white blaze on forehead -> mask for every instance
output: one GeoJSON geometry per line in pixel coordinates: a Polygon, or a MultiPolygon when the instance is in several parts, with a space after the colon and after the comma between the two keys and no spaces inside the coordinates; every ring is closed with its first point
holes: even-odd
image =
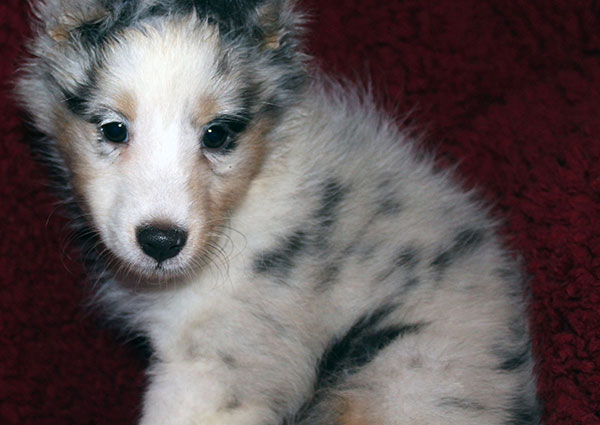
{"type": "MultiPolygon", "coordinates": [[[[213,27],[198,24],[195,19],[190,18],[180,23],[162,24],[156,27],[146,26],[139,30],[131,30],[107,51],[105,81],[108,93],[112,89],[121,90],[125,89],[133,93],[141,106],[150,111],[159,110],[165,115],[181,113],[182,109],[192,107],[194,98],[215,94],[215,76],[220,49],[218,35],[213,27]]],[[[100,92],[104,91],[104,87],[100,87],[100,92]]]]}
{"type": "Polygon", "coordinates": [[[134,126],[140,129],[128,149],[127,158],[118,164],[119,172],[124,178],[124,183],[137,201],[136,210],[142,216],[142,220],[147,220],[152,217],[176,220],[186,219],[191,196],[188,182],[191,177],[198,153],[196,134],[190,129],[183,128],[177,119],[170,123],[145,123],[134,126]]]}

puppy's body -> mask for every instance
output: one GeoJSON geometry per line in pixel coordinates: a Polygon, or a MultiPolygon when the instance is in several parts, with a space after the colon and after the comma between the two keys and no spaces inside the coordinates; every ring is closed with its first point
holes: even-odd
{"type": "Polygon", "coordinates": [[[33,46],[34,57],[20,81],[20,93],[38,128],[47,135],[46,146],[74,201],[83,235],[95,231],[90,244],[97,254],[98,298],[109,311],[149,337],[155,352],[142,424],[265,424],[341,425],[364,424],[534,424],[539,422],[527,326],[518,267],[502,248],[483,209],[417,152],[410,141],[367,100],[306,71],[305,58],[298,52],[296,38],[299,18],[287,3],[274,1],[217,2],[72,2],[55,0],[39,6],[38,12],[45,23],[33,46]]]}

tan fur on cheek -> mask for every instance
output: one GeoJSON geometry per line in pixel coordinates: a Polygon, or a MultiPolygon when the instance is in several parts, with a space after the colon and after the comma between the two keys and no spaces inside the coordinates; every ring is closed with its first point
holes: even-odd
{"type": "Polygon", "coordinates": [[[194,168],[190,171],[187,189],[193,201],[190,213],[194,218],[201,218],[197,231],[188,239],[189,243],[194,243],[191,247],[194,253],[192,263],[196,263],[201,264],[206,262],[206,255],[209,251],[208,246],[215,229],[221,222],[218,218],[211,214],[209,190],[209,183],[212,176],[208,165],[208,161],[198,151],[198,156],[195,162],[194,168]]]}
{"type": "Polygon", "coordinates": [[[80,198],[84,198],[84,189],[92,177],[91,167],[87,166],[85,160],[86,156],[82,145],[82,141],[87,139],[86,136],[90,131],[91,124],[78,120],[74,120],[69,113],[61,109],[54,110],[54,120],[57,124],[56,139],[58,149],[63,160],[69,171],[72,178],[71,181],[76,196],[80,198]]]}
{"type": "Polygon", "coordinates": [[[219,234],[217,227],[226,222],[232,211],[241,201],[247,192],[252,181],[259,172],[262,166],[266,152],[264,136],[268,129],[270,124],[265,122],[254,126],[239,138],[237,150],[228,155],[239,155],[242,159],[237,161],[233,168],[222,174],[215,173],[213,169],[214,165],[209,159],[199,152],[193,172],[188,183],[188,190],[192,197],[195,211],[193,214],[198,217],[203,217],[203,221],[196,250],[196,257],[202,257],[206,251],[206,247],[210,240],[209,235],[219,234]]]}
{"type": "Polygon", "coordinates": [[[210,212],[213,217],[222,217],[226,215],[239,204],[246,194],[251,183],[260,171],[266,154],[266,144],[264,138],[266,133],[270,127],[271,122],[261,122],[253,126],[244,134],[239,138],[237,150],[233,155],[239,155],[243,157],[243,160],[238,162],[233,169],[221,176],[215,177],[218,181],[212,187],[210,193],[210,212]]]}

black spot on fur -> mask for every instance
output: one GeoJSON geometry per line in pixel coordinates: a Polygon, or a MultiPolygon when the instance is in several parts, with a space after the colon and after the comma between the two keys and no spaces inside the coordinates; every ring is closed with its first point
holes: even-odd
{"type": "Polygon", "coordinates": [[[66,92],[63,93],[65,104],[70,112],[78,116],[84,116],[87,110],[87,99],[78,95],[66,92]]]}
{"type": "Polygon", "coordinates": [[[392,263],[388,268],[377,275],[375,279],[379,282],[384,282],[399,269],[404,269],[408,273],[413,272],[420,260],[420,254],[417,248],[411,246],[401,248],[395,257],[393,258],[392,263]]]}
{"type": "Polygon", "coordinates": [[[442,274],[452,263],[461,258],[472,253],[484,242],[485,236],[485,231],[481,229],[467,229],[458,233],[454,238],[453,245],[436,256],[430,265],[439,273],[442,274]]]}
{"type": "Polygon", "coordinates": [[[331,286],[337,279],[340,273],[341,261],[334,262],[328,263],[322,268],[317,278],[317,290],[323,290],[331,286]]]}
{"type": "Polygon", "coordinates": [[[172,13],[186,14],[195,11],[200,18],[204,18],[211,17],[217,22],[222,30],[230,30],[234,27],[241,27],[247,22],[250,16],[264,0],[173,0],[169,1],[163,1],[163,9],[167,9],[172,13]]]}
{"type": "Polygon", "coordinates": [[[394,216],[400,213],[402,209],[402,205],[399,201],[392,199],[383,199],[377,206],[376,215],[383,216],[394,216]]]}
{"type": "Polygon", "coordinates": [[[418,264],[420,260],[419,252],[416,248],[412,247],[408,247],[402,249],[399,253],[394,260],[394,265],[397,267],[405,267],[410,270],[413,270],[418,264]]]}
{"type": "Polygon", "coordinates": [[[333,281],[339,272],[340,266],[337,260],[325,257],[321,258],[328,246],[328,241],[331,231],[338,217],[338,208],[344,197],[345,189],[333,179],[324,182],[319,207],[313,215],[314,223],[304,226],[302,230],[296,231],[277,244],[278,246],[267,252],[258,255],[253,267],[255,272],[261,274],[269,274],[281,278],[287,278],[294,265],[295,259],[302,253],[308,252],[312,255],[319,255],[324,264],[320,276],[317,276],[317,284],[333,281]]]}
{"type": "Polygon", "coordinates": [[[259,98],[260,89],[257,84],[250,84],[243,88],[240,95],[242,104],[240,110],[236,115],[245,118],[247,122],[250,122],[255,114],[256,104],[259,98]]]}
{"type": "Polygon", "coordinates": [[[356,372],[375,358],[378,353],[398,338],[405,335],[419,332],[423,325],[419,323],[413,324],[397,324],[380,326],[381,322],[389,315],[394,308],[393,305],[381,308],[370,315],[360,318],[348,331],[345,335],[333,343],[324,354],[319,364],[316,387],[319,388],[336,384],[339,379],[356,372]]]}
{"type": "Polygon", "coordinates": [[[95,21],[86,22],[81,25],[76,29],[79,39],[84,46],[95,47],[101,44],[104,40],[106,36],[106,32],[103,28],[104,22],[100,20],[95,21]]]}
{"type": "Polygon", "coordinates": [[[332,178],[332,179],[327,180],[323,186],[323,190],[321,198],[320,207],[316,212],[315,216],[319,221],[321,230],[328,230],[335,222],[337,218],[339,207],[345,196],[346,190],[342,185],[332,178]]]}
{"type": "Polygon", "coordinates": [[[367,263],[371,261],[377,252],[380,248],[380,244],[376,243],[371,244],[361,243],[359,245],[358,243],[354,251],[359,257],[359,261],[362,263],[367,263]]]}
{"type": "Polygon", "coordinates": [[[238,366],[237,362],[235,358],[228,354],[222,353],[220,351],[219,356],[223,362],[225,364],[230,368],[235,368],[238,366]]]}
{"type": "Polygon", "coordinates": [[[514,264],[513,268],[502,268],[494,270],[495,274],[506,283],[507,294],[513,297],[517,300],[522,300],[526,298],[528,293],[528,285],[525,284],[526,278],[523,274],[518,264],[514,264]]]}
{"type": "Polygon", "coordinates": [[[283,111],[283,107],[289,104],[289,99],[284,99],[280,93],[272,96],[265,101],[261,106],[259,110],[258,115],[272,117],[280,117],[283,111]]]}
{"type": "Polygon", "coordinates": [[[336,415],[326,402],[328,395],[328,390],[333,388],[350,375],[356,373],[376,357],[378,353],[401,336],[419,332],[425,323],[381,325],[385,318],[394,310],[394,306],[382,307],[371,314],[361,318],[349,329],[345,335],[333,342],[323,355],[318,365],[313,397],[305,402],[292,419],[284,419],[283,424],[336,424],[336,415]]]}
{"type": "Polygon", "coordinates": [[[287,237],[279,244],[279,248],[273,250],[259,255],[255,261],[253,267],[255,272],[259,274],[271,274],[283,278],[287,277],[293,268],[295,259],[307,246],[308,238],[306,233],[302,231],[297,231],[287,237]]]}
{"type": "Polygon", "coordinates": [[[467,399],[452,397],[445,397],[440,400],[440,406],[445,408],[458,409],[465,410],[478,411],[486,410],[486,407],[476,401],[467,399]]]}
{"type": "Polygon", "coordinates": [[[345,196],[347,190],[340,184],[335,179],[331,178],[323,183],[319,209],[315,210],[314,217],[316,220],[316,228],[311,231],[314,249],[313,254],[317,255],[322,265],[320,270],[316,278],[316,289],[321,291],[326,289],[332,285],[337,279],[344,261],[344,256],[337,255],[332,258],[329,254],[329,246],[332,229],[339,217],[339,208],[345,196]]]}
{"type": "Polygon", "coordinates": [[[508,324],[506,338],[508,338],[509,344],[498,344],[498,346],[494,347],[493,351],[499,360],[498,370],[506,372],[510,372],[517,371],[529,363],[532,357],[531,344],[528,329],[528,323],[524,316],[521,315],[519,310],[516,310],[513,318],[508,324]]]}
{"type": "Polygon", "coordinates": [[[279,64],[279,69],[280,75],[273,84],[279,89],[263,104],[261,112],[270,115],[276,115],[280,114],[282,109],[294,105],[297,101],[297,96],[292,95],[298,92],[305,85],[308,80],[307,75],[303,69],[301,64],[295,63],[291,56],[290,56],[285,63],[279,64]]]}
{"type": "Polygon", "coordinates": [[[506,422],[506,425],[539,425],[540,423],[542,410],[541,405],[537,399],[529,395],[523,395],[515,400],[508,413],[509,418],[506,422]]]}
{"type": "Polygon", "coordinates": [[[74,114],[85,119],[89,122],[93,122],[92,121],[89,115],[89,102],[96,85],[96,69],[100,66],[99,62],[87,71],[85,81],[80,81],[75,89],[68,89],[61,85],[51,72],[45,73],[45,78],[49,81],[51,81],[53,85],[59,89],[63,97],[64,103],[69,111],[74,114]]]}
{"type": "Polygon", "coordinates": [[[519,369],[526,364],[527,364],[531,356],[529,345],[521,350],[515,353],[509,353],[504,355],[505,358],[502,362],[499,367],[500,370],[510,372],[515,371],[519,369]]]}
{"type": "Polygon", "coordinates": [[[129,343],[133,348],[138,356],[142,361],[145,365],[149,365],[151,359],[154,352],[151,345],[149,338],[142,335],[136,335],[135,337],[129,340],[129,343]]]}
{"type": "Polygon", "coordinates": [[[90,71],[88,73],[86,82],[80,82],[78,86],[74,90],[66,88],[60,85],[58,81],[51,72],[44,73],[45,79],[52,82],[53,85],[59,89],[63,97],[64,103],[70,112],[80,117],[85,117],[88,112],[88,104],[95,82],[95,75],[90,71]]]}
{"type": "Polygon", "coordinates": [[[508,282],[515,282],[515,281],[520,283],[522,279],[522,274],[518,267],[513,268],[515,269],[505,268],[499,268],[493,271],[497,274],[497,276],[504,280],[508,282]]]}
{"type": "Polygon", "coordinates": [[[402,209],[402,204],[398,199],[398,191],[396,185],[395,186],[396,181],[395,177],[385,174],[380,177],[380,181],[375,190],[376,198],[374,202],[376,207],[375,212],[375,216],[378,217],[394,216],[400,213],[402,209]]]}
{"type": "Polygon", "coordinates": [[[170,11],[167,5],[159,3],[153,5],[146,10],[141,14],[141,18],[152,17],[159,17],[169,15],[170,11]]]}
{"type": "Polygon", "coordinates": [[[416,277],[412,277],[408,279],[407,280],[402,289],[403,289],[403,293],[405,293],[411,290],[416,287],[420,284],[420,279],[416,277]]]}
{"type": "Polygon", "coordinates": [[[346,189],[334,179],[330,178],[322,184],[322,190],[318,209],[314,212],[313,216],[316,222],[314,227],[311,231],[311,235],[314,243],[315,251],[319,256],[323,256],[329,249],[330,239],[334,226],[339,216],[339,208],[345,196],[346,189]]]}
{"type": "Polygon", "coordinates": [[[225,406],[226,411],[227,410],[234,410],[240,408],[242,405],[241,401],[239,400],[237,396],[234,395],[230,397],[225,406]]]}

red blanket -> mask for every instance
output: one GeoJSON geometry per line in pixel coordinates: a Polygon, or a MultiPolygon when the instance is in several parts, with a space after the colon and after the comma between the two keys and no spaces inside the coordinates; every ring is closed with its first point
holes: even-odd
{"type": "MultiPolygon", "coordinates": [[[[382,103],[400,117],[412,109],[411,123],[428,134],[424,144],[436,150],[442,163],[456,163],[466,185],[479,187],[504,222],[511,246],[521,254],[531,279],[533,341],[539,364],[539,389],[546,406],[546,424],[600,424],[600,123],[600,11],[597,1],[503,0],[383,1],[343,0],[304,1],[313,18],[309,24],[308,48],[326,70],[362,81],[372,80],[382,103]]],[[[0,424],[26,424],[135,424],[144,382],[142,361],[134,348],[101,322],[101,315],[87,307],[86,279],[58,207],[46,187],[44,171],[31,161],[18,109],[11,99],[10,86],[28,29],[26,1],[3,0],[0,7],[0,273],[0,424]]]]}

